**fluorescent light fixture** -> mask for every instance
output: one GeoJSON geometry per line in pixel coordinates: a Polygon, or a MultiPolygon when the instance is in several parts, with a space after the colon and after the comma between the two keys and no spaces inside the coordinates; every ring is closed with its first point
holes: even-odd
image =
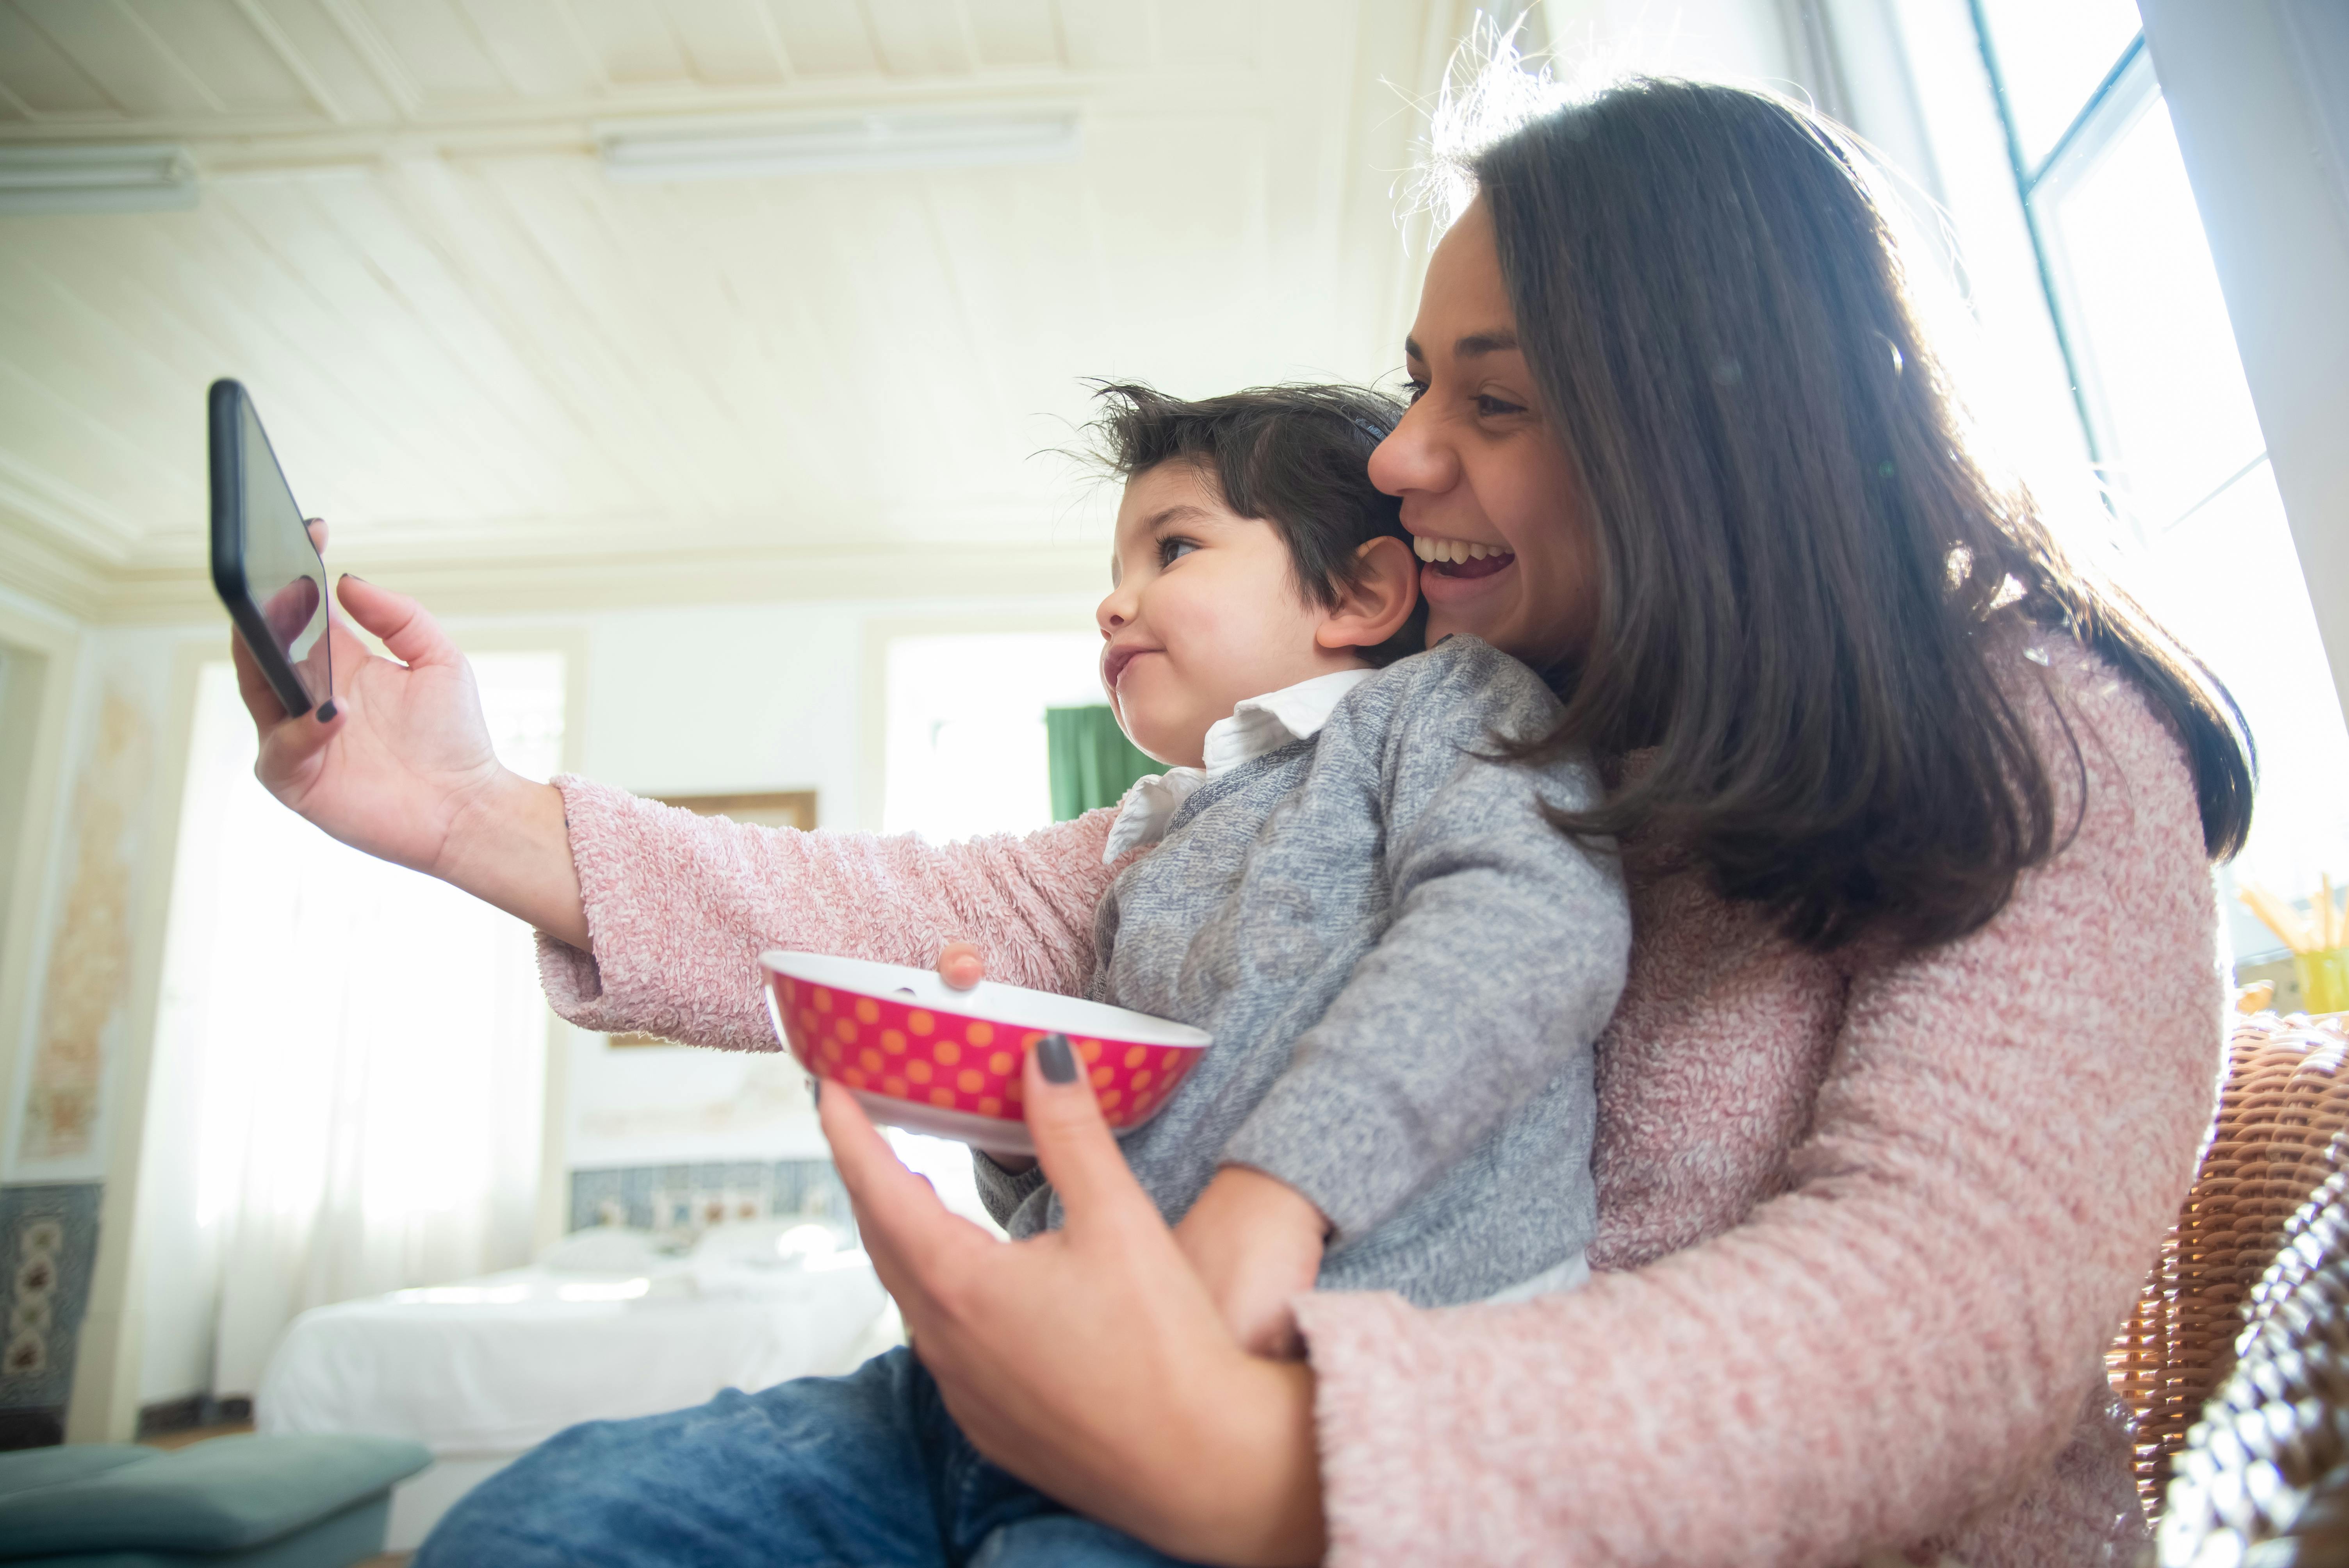
{"type": "Polygon", "coordinates": [[[636,181],[765,178],[846,171],[925,170],[1071,161],[1081,152],[1080,117],[1072,110],[887,111],[786,124],[705,126],[699,129],[676,121],[604,125],[596,128],[605,170],[612,179],[636,181]]]}
{"type": "Polygon", "coordinates": [[[16,146],[0,147],[0,215],[100,213],[184,210],[196,206],[198,198],[196,169],[184,148],[170,145],[16,146]]]}

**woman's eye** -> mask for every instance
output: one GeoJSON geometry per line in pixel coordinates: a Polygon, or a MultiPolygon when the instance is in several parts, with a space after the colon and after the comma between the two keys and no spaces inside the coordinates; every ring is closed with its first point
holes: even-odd
{"type": "Polygon", "coordinates": [[[1404,384],[1406,404],[1416,404],[1425,396],[1429,388],[1429,384],[1423,379],[1407,379],[1404,384]]]}
{"type": "Polygon", "coordinates": [[[1162,568],[1170,564],[1175,560],[1197,549],[1196,542],[1178,536],[1161,540],[1159,547],[1159,559],[1162,568]]]}
{"type": "Polygon", "coordinates": [[[1479,395],[1475,399],[1476,410],[1481,417],[1498,418],[1526,412],[1524,406],[1489,395],[1479,395]]]}

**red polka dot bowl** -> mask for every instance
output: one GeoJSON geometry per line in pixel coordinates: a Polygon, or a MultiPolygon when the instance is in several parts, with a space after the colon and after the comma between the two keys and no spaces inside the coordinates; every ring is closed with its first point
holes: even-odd
{"type": "Polygon", "coordinates": [[[780,1037],[809,1072],[849,1088],[875,1120],[921,1133],[957,1140],[994,1153],[1033,1154],[1021,1108],[1024,1055],[1048,1032],[1068,1036],[1112,1129],[1121,1133],[1138,1128],[1162,1109],[1211,1040],[1202,1030],[1102,1004],[987,981],[968,991],[952,990],[931,970],[803,953],[771,951],[761,955],[769,1009],[780,1037]]]}

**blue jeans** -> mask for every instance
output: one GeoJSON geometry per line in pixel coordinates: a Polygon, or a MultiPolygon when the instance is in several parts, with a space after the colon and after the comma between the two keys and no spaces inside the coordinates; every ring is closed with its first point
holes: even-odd
{"type": "Polygon", "coordinates": [[[446,1515],[415,1556],[410,1568],[1169,1568],[1175,1561],[1108,1527],[1074,1514],[979,1456],[947,1413],[934,1381],[906,1348],[897,1348],[842,1377],[797,1379],[751,1395],[730,1388],[702,1407],[631,1420],[591,1422],[567,1429],[480,1485],[446,1515]]]}

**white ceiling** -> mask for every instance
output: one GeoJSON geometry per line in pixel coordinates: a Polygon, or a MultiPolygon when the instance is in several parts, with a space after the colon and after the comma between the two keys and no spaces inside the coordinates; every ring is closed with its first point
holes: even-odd
{"type": "Polygon", "coordinates": [[[867,590],[874,584],[1088,586],[1103,504],[1043,449],[1066,443],[1091,376],[1142,377],[1188,395],[1289,377],[1369,377],[1392,370],[1418,263],[1402,245],[1392,192],[1421,126],[1408,100],[1431,88],[1471,11],[1459,0],[0,0],[0,142],[181,141],[204,176],[193,211],[0,219],[0,580],[97,620],[177,615],[201,604],[205,505],[202,389],[225,374],[251,387],[300,500],[334,521],[338,563],[533,603],[867,590]],[[616,119],[802,114],[925,104],[1072,107],[1082,119],[1083,155],[1061,165],[647,185],[609,181],[594,155],[594,129],[616,119]]]}

